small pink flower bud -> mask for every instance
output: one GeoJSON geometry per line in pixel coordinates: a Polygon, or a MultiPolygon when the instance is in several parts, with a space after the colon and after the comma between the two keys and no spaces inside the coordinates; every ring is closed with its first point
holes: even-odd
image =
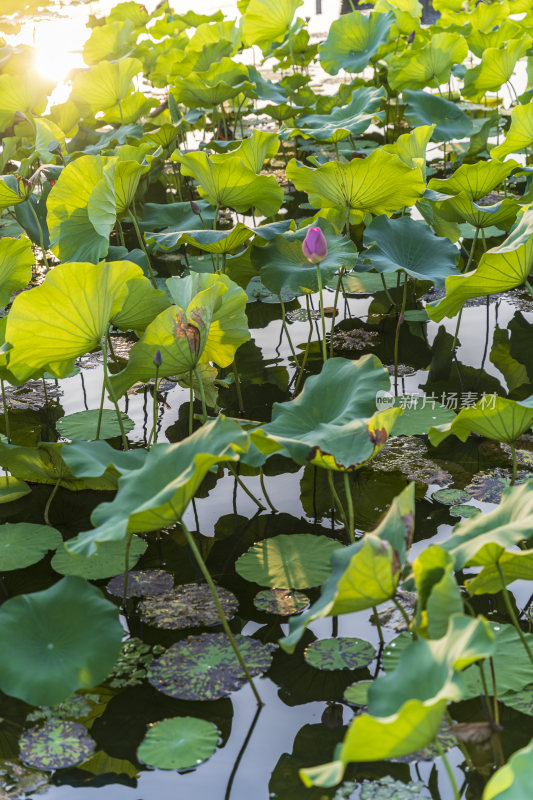
{"type": "Polygon", "coordinates": [[[307,260],[315,264],[322,262],[328,256],[328,248],[326,239],[320,227],[314,227],[309,229],[302,244],[302,251],[307,260]]]}

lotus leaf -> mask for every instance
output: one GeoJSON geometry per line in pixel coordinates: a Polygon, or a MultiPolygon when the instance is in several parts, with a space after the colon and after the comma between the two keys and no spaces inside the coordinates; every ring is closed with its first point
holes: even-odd
{"type": "Polygon", "coordinates": [[[527,800],[531,785],[532,771],[533,739],[528,745],[512,754],[508,762],[494,773],[490,778],[484,789],[482,800],[527,800]]]}
{"type": "MultiPolygon", "coordinates": [[[[135,571],[133,570],[128,572],[127,588],[126,595],[128,598],[133,597],[152,597],[156,595],[164,594],[172,590],[174,585],[174,579],[170,574],[162,570],[151,570],[135,571]]],[[[125,575],[121,574],[111,579],[106,586],[106,591],[113,596],[124,597],[125,579],[125,575]]]]}
{"type": "Polygon", "coordinates": [[[73,475],[78,478],[101,477],[110,467],[118,473],[123,473],[129,470],[136,469],[142,466],[147,454],[146,450],[139,448],[126,451],[120,451],[115,449],[105,441],[85,442],[75,441],[62,451],[63,460],[73,475]]]}
{"type": "Polygon", "coordinates": [[[69,542],[69,551],[90,557],[99,542],[125,539],[128,532],[146,532],[163,528],[180,519],[208,471],[216,464],[228,461],[237,461],[241,452],[246,451],[248,445],[247,436],[237,423],[220,416],[206,424],[185,440],[176,444],[158,443],[152,446],[142,467],[126,472],[119,480],[119,489],[112,503],[99,504],[90,519],[97,527],[93,530],[83,532],[69,542]]]}
{"type": "Polygon", "coordinates": [[[236,148],[231,150],[230,153],[211,156],[212,162],[222,164],[227,163],[231,163],[232,160],[241,162],[246,167],[250,169],[257,174],[260,172],[266,159],[275,156],[279,149],[280,142],[278,134],[270,132],[258,130],[254,130],[250,136],[243,140],[236,148]]]}
{"type": "Polygon", "coordinates": [[[71,99],[80,106],[88,106],[93,113],[111,108],[121,103],[130,92],[132,88],[133,77],[142,71],[142,64],[137,58],[122,58],[116,61],[101,61],[95,66],[88,70],[80,71],[74,78],[71,99]]]}
{"type": "MultiPolygon", "coordinates": [[[[198,224],[200,217],[192,211],[190,201],[173,203],[144,203],[143,216],[140,226],[142,230],[151,231],[157,231],[166,228],[187,231],[194,229],[198,224]]],[[[196,204],[206,227],[211,227],[214,219],[214,209],[205,200],[197,199],[196,204]]]]}
{"type": "Polygon", "coordinates": [[[194,178],[199,184],[200,193],[215,207],[227,206],[240,213],[248,212],[252,208],[256,208],[259,214],[268,217],[278,212],[283,200],[283,191],[273,176],[257,175],[239,159],[233,159],[231,152],[225,160],[216,162],[202,151],[198,151],[186,154],[179,154],[177,150],[172,156],[173,160],[181,163],[182,174],[194,178]]]}
{"type": "Polygon", "coordinates": [[[311,666],[322,670],[359,669],[365,667],[374,659],[376,652],[373,646],[367,641],[354,637],[338,637],[315,641],[308,646],[304,652],[305,661],[311,666]]]}
{"type": "MultiPolygon", "coordinates": [[[[63,438],[90,441],[95,440],[100,411],[96,410],[89,410],[74,413],[61,418],[57,423],[57,430],[63,438]]],[[[121,429],[117,420],[115,411],[110,409],[102,409],[99,437],[103,439],[109,439],[121,435],[121,429]]],[[[123,426],[126,433],[133,429],[135,423],[125,413],[121,412],[123,426]]]]}
{"type": "MultiPolygon", "coordinates": [[[[147,624],[161,629],[176,630],[204,626],[211,626],[220,624],[220,618],[209,587],[205,584],[190,583],[178,586],[166,593],[158,593],[141,601],[139,608],[140,618],[147,624]]],[[[217,594],[227,620],[235,616],[238,606],[238,601],[233,593],[222,587],[216,587],[217,594]]]]}
{"type": "MultiPolygon", "coordinates": [[[[154,660],[148,670],[148,681],[159,691],[174,698],[186,700],[214,700],[225,697],[241,688],[247,680],[230,643],[225,634],[205,633],[198,636],[190,636],[173,645],[159,658],[154,660]]],[[[236,635],[235,639],[251,675],[256,676],[266,671],[270,666],[274,645],[264,645],[257,640],[247,636],[236,635]]]]}
{"type": "Polygon", "coordinates": [[[352,73],[362,72],[379,50],[380,46],[386,42],[394,17],[392,13],[383,14],[372,12],[368,15],[358,10],[334,20],[330,27],[328,37],[319,48],[320,62],[325,71],[335,76],[341,68],[352,73]]]}
{"type": "Polygon", "coordinates": [[[148,244],[156,250],[173,251],[186,244],[192,245],[206,252],[219,254],[232,252],[240,248],[252,237],[253,233],[247,226],[239,222],[232,230],[192,230],[184,231],[179,229],[167,228],[160,232],[147,232],[145,236],[148,244]]]}
{"type": "Polygon", "coordinates": [[[450,506],[470,500],[470,495],[468,492],[458,489],[443,489],[433,492],[432,499],[438,502],[450,506]]]}
{"type": "Polygon", "coordinates": [[[472,406],[462,408],[452,422],[442,425],[431,427],[428,434],[431,443],[436,446],[451,434],[455,435],[462,441],[466,441],[471,432],[494,440],[513,444],[519,436],[527,431],[533,422],[533,398],[520,401],[494,396],[489,408],[483,398],[472,406]]]}
{"type": "Polygon", "coordinates": [[[381,102],[385,95],[383,89],[365,87],[354,90],[350,102],[346,105],[335,109],[328,114],[317,114],[305,115],[298,118],[296,126],[288,130],[288,137],[301,136],[306,139],[312,138],[322,142],[339,142],[350,136],[356,136],[364,132],[375,118],[383,120],[383,112],[378,111],[381,102]]]}
{"type": "MultiPolygon", "coordinates": [[[[79,576],[88,580],[98,580],[115,576],[121,573],[125,567],[126,545],[124,541],[109,541],[101,544],[93,555],[88,557],[72,554],[65,545],[58,548],[51,562],[52,567],[58,574],[79,576]]],[[[128,565],[132,568],[147,549],[147,543],[139,537],[133,537],[128,554],[128,565]]]]}
{"type": "Polygon", "coordinates": [[[531,37],[525,32],[520,38],[511,40],[503,48],[489,47],[483,53],[481,63],[476,67],[466,72],[462,92],[464,96],[478,102],[482,99],[487,91],[496,92],[512,77],[517,61],[524,55],[531,45],[531,37]]]}
{"type": "Polygon", "coordinates": [[[2,210],[25,202],[26,198],[24,195],[19,193],[17,178],[13,175],[7,175],[3,176],[0,176],[0,210],[2,210]]]}
{"type": "Polygon", "coordinates": [[[22,594],[5,601],[0,610],[0,630],[4,646],[0,655],[0,688],[7,694],[20,698],[33,705],[53,705],[67,698],[77,689],[96,685],[107,677],[119,654],[123,631],[114,605],[105,599],[97,588],[78,577],[65,577],[46,590],[30,594],[22,594]]]}
{"type": "Polygon", "coordinates": [[[405,164],[411,168],[420,168],[424,181],[426,178],[426,150],[434,129],[435,125],[423,125],[413,129],[410,133],[399,136],[394,144],[384,145],[381,150],[397,155],[405,164]]]}
{"type": "Polygon", "coordinates": [[[73,766],[87,760],[95,750],[95,742],[89,735],[86,727],[80,723],[66,720],[49,720],[41,726],[24,731],[19,741],[21,761],[34,769],[47,770],[53,771],[73,766]]]}
{"type": "Polygon", "coordinates": [[[416,404],[415,407],[410,407],[409,399],[404,397],[400,397],[394,399],[394,405],[403,409],[402,415],[396,420],[393,431],[394,436],[404,436],[425,435],[431,426],[451,422],[455,417],[455,412],[448,408],[440,404],[416,404]]]}
{"type": "Polygon", "coordinates": [[[6,475],[0,477],[0,504],[8,503],[14,501],[31,493],[30,487],[22,480],[6,475]]]}
{"type": "Polygon", "coordinates": [[[177,770],[195,767],[206,760],[215,752],[219,736],[216,726],[212,723],[205,720],[191,717],[176,717],[163,720],[150,725],[144,738],[137,750],[137,757],[143,763],[159,769],[177,770]]]}
{"type": "Polygon", "coordinates": [[[518,105],[513,108],[511,114],[511,124],[509,129],[503,142],[495,147],[491,151],[491,158],[502,159],[509,154],[518,152],[530,146],[533,142],[533,106],[529,104],[525,105],[518,105]]]}
{"type": "Polygon", "coordinates": [[[303,390],[294,401],[273,404],[272,422],[262,426],[262,430],[284,448],[293,460],[300,464],[312,463],[329,469],[342,470],[352,470],[374,457],[383,446],[401,409],[392,408],[376,413],[376,393],[380,390],[388,390],[390,386],[389,375],[375,356],[367,355],[355,361],[339,358],[328,359],[319,375],[310,377],[306,382],[303,390]]]}
{"type": "Polygon", "coordinates": [[[427,635],[432,639],[437,639],[445,635],[448,628],[450,617],[463,612],[463,602],[460,590],[454,575],[454,559],[452,555],[442,548],[436,545],[431,545],[424,549],[413,563],[413,574],[417,590],[416,623],[417,632],[427,635]]]}
{"type": "Polygon", "coordinates": [[[464,583],[470,595],[483,594],[493,594],[502,590],[502,579],[499,572],[503,575],[503,581],[506,586],[516,580],[529,580],[533,574],[533,550],[522,550],[510,551],[496,543],[487,543],[478,552],[475,557],[468,562],[469,566],[482,566],[481,572],[474,578],[464,583]]]}
{"type": "MultiPolygon", "coordinates": [[[[252,264],[261,271],[261,280],[268,289],[278,296],[287,293],[293,296],[318,291],[317,268],[307,260],[302,249],[302,244],[311,226],[307,226],[297,231],[284,233],[275,237],[263,247],[253,247],[251,255],[252,264]]],[[[320,227],[325,235],[328,247],[328,254],[319,265],[323,286],[332,281],[337,271],[344,267],[349,271],[357,262],[357,251],[352,241],[345,236],[337,236],[333,227],[322,219],[314,222],[314,227],[320,227]]]]}
{"type": "Polygon", "coordinates": [[[0,526],[0,572],[22,568],[38,562],[44,557],[49,550],[54,550],[63,543],[61,533],[51,526],[23,522],[19,523],[6,523],[0,526]]]}
{"type": "Polygon", "coordinates": [[[11,344],[9,368],[18,379],[25,380],[32,376],[40,376],[45,370],[57,377],[63,377],[71,372],[76,358],[90,351],[99,345],[113,317],[120,312],[127,298],[129,281],[145,280],[141,268],[130,262],[102,262],[96,265],[89,263],[70,263],[61,265],[49,272],[41,285],[20,294],[15,298],[6,327],[6,340],[11,344]]]}
{"type": "Polygon", "coordinates": [[[296,9],[302,4],[302,0],[251,0],[247,3],[242,20],[242,37],[246,46],[257,45],[265,52],[271,48],[275,42],[280,42],[286,37],[293,20],[296,9]]]}
{"type": "Polygon", "coordinates": [[[287,589],[274,589],[261,590],[254,598],[254,606],[259,610],[264,612],[281,616],[288,616],[297,614],[304,610],[310,603],[306,595],[300,592],[287,589]]]}
{"type": "Polygon", "coordinates": [[[471,518],[477,515],[482,512],[480,508],[469,504],[458,504],[450,507],[449,512],[452,516],[456,516],[466,518],[471,518]]]}
{"type": "Polygon", "coordinates": [[[237,64],[231,58],[223,57],[202,73],[193,73],[177,79],[171,93],[175,101],[191,108],[211,108],[234,98],[242,92],[250,91],[251,85],[248,80],[249,74],[247,68],[242,64],[237,64]]]}
{"type": "Polygon", "coordinates": [[[331,570],[329,560],[332,553],[341,547],[339,543],[326,537],[310,534],[288,535],[283,534],[258,542],[237,560],[235,568],[239,575],[245,579],[271,588],[286,589],[302,589],[320,585],[329,577],[331,570]]]}
{"type": "Polygon", "coordinates": [[[91,34],[85,43],[83,49],[83,57],[86,64],[92,66],[106,60],[113,61],[119,59],[127,54],[131,48],[135,26],[131,19],[111,21],[104,25],[93,28],[91,34]]]}
{"type": "Polygon", "coordinates": [[[364,159],[354,159],[348,164],[333,161],[316,168],[311,168],[300,165],[294,158],[289,163],[286,170],[287,178],[292,181],[298,190],[304,191],[308,194],[311,205],[318,208],[349,209],[353,212],[359,212],[355,216],[359,221],[365,213],[380,214],[387,214],[413,204],[420,198],[424,191],[425,186],[420,169],[411,169],[394,154],[376,150],[364,159]]]}
{"type": "Polygon", "coordinates": [[[473,129],[473,124],[469,117],[455,104],[443,98],[425,91],[411,91],[405,88],[402,92],[402,97],[406,104],[404,115],[407,121],[412,125],[435,125],[431,138],[435,141],[448,141],[454,139],[459,139],[469,136],[473,129]]]}
{"type": "Polygon", "coordinates": [[[422,89],[430,84],[438,85],[448,82],[452,65],[463,63],[467,55],[468,49],[466,41],[460,34],[444,32],[434,34],[428,42],[405,51],[391,61],[389,69],[389,80],[392,90],[415,89],[422,89]]]}

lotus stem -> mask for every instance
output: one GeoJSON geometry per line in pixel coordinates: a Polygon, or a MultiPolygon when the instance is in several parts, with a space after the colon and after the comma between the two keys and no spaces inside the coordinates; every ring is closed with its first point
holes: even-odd
{"type": "Polygon", "coordinates": [[[407,298],[407,286],[408,276],[405,274],[401,309],[397,321],[394,346],[394,387],[395,397],[398,393],[398,364],[399,342],[401,325],[403,324],[407,298]]]}
{"type": "Polygon", "coordinates": [[[126,607],[129,576],[129,558],[131,545],[133,537],[133,533],[128,533],[127,538],[125,552],[125,566],[124,577],[123,600],[123,604],[124,608],[126,607]]]}
{"type": "Polygon", "coordinates": [[[493,717],[495,726],[500,726],[500,721],[498,699],[496,677],[495,673],[495,669],[493,657],[489,658],[493,691],[493,717]]]}
{"type": "Polygon", "coordinates": [[[157,442],[157,434],[158,412],[158,399],[157,401],[159,378],[159,367],[160,366],[156,365],[155,370],[155,379],[153,391],[153,441],[155,445],[157,442]]]}
{"type": "Polygon", "coordinates": [[[388,299],[391,304],[392,307],[396,307],[396,303],[393,299],[391,295],[387,286],[385,278],[383,273],[380,273],[380,277],[383,285],[383,288],[388,299]]]}
{"type": "Polygon", "coordinates": [[[524,633],[522,630],[513,608],[512,603],[505,581],[504,574],[498,561],[496,565],[501,580],[503,597],[506,608],[513,625],[514,625],[531,662],[533,665],[533,655],[524,633]]]}
{"type": "Polygon", "coordinates": [[[243,482],[239,476],[237,471],[231,463],[228,463],[228,467],[234,476],[236,481],[243,490],[258,507],[262,511],[266,510],[264,505],[259,501],[243,482]]]}
{"type": "Polygon", "coordinates": [[[331,470],[327,469],[327,477],[330,489],[334,503],[337,507],[341,516],[348,537],[351,542],[350,531],[349,526],[344,508],[336,490],[334,484],[333,475],[331,470]]]}
{"type": "Polygon", "coordinates": [[[106,387],[105,376],[102,383],[101,398],[99,408],[99,412],[98,416],[95,440],[99,440],[100,436],[101,424],[103,411],[103,407],[105,398],[105,391],[106,387]]]}
{"type": "Polygon", "coordinates": [[[48,260],[46,254],[46,249],[44,243],[44,237],[42,227],[40,221],[31,201],[31,195],[27,200],[30,211],[32,215],[38,231],[39,235],[40,248],[41,248],[43,259],[45,266],[48,267],[48,260]]]}
{"type": "Polygon", "coordinates": [[[220,619],[221,623],[235,653],[240,665],[244,672],[259,706],[264,705],[262,701],[240,650],[231,630],[230,626],[219,599],[215,585],[193,537],[181,518],[180,523],[190,548],[199,567],[208,585],[220,619]]]}
{"type": "Polygon", "coordinates": [[[59,488],[62,476],[62,471],[60,471],[58,478],[49,496],[44,509],[44,520],[46,525],[50,525],[49,513],[52,502],[59,488]]]}
{"type": "Polygon", "coordinates": [[[8,408],[5,389],[5,384],[3,379],[0,379],[1,391],[2,395],[3,409],[5,425],[5,434],[7,438],[8,443],[11,441],[10,428],[8,408]]]}
{"type": "Polygon", "coordinates": [[[121,413],[114,392],[112,385],[109,379],[108,370],[107,345],[107,337],[104,335],[101,342],[103,357],[104,379],[104,384],[107,389],[110,398],[115,408],[117,419],[121,433],[123,448],[125,451],[129,450],[121,413]]]}
{"type": "Polygon", "coordinates": [[[140,230],[133,203],[128,210],[134,227],[139,244],[141,248],[146,256],[147,260],[150,277],[153,287],[157,288],[155,277],[152,267],[149,254],[144,241],[144,238],[140,230]]]}
{"type": "Polygon", "coordinates": [[[516,445],[514,441],[510,444],[512,456],[512,473],[510,485],[514,486],[516,480],[517,472],[517,460],[516,445]]]}
{"type": "Polygon", "coordinates": [[[346,471],[343,472],[344,485],[348,512],[347,518],[348,524],[348,533],[351,543],[355,542],[354,529],[355,525],[354,520],[354,511],[349,478],[349,473],[346,471]]]}
{"type": "Polygon", "coordinates": [[[265,498],[272,511],[277,514],[277,509],[273,504],[267,492],[264,479],[264,472],[262,467],[260,467],[259,470],[260,484],[265,498]]]}
{"type": "Polygon", "coordinates": [[[194,371],[195,376],[198,383],[200,392],[202,407],[203,423],[205,423],[207,419],[207,410],[205,394],[203,382],[199,373],[197,366],[195,366],[194,371]]]}
{"type": "Polygon", "coordinates": [[[397,599],[396,596],[392,596],[392,600],[394,604],[402,616],[406,624],[408,631],[410,626],[410,621],[409,617],[407,613],[401,604],[397,599]]]}
{"type": "Polygon", "coordinates": [[[122,226],[120,220],[117,218],[116,222],[120,240],[122,247],[126,247],[125,242],[124,234],[122,226]]]}
{"type": "Polygon", "coordinates": [[[192,372],[193,371],[189,370],[189,408],[188,423],[189,435],[192,435],[193,429],[193,413],[194,395],[192,383],[192,372]]]}
{"type": "Polygon", "coordinates": [[[293,357],[295,361],[296,366],[298,369],[298,362],[296,353],[289,333],[288,328],[286,321],[286,313],[284,301],[282,299],[281,295],[278,295],[281,307],[282,313],[282,328],[286,335],[290,348],[293,357]]]}
{"type": "Polygon", "coordinates": [[[305,294],[307,314],[310,328],[302,362],[298,374],[294,390],[293,397],[297,394],[298,389],[303,376],[304,370],[307,362],[313,334],[313,324],[309,300],[309,296],[305,294]]]}
{"type": "Polygon", "coordinates": [[[443,762],[445,768],[452,787],[453,792],[454,800],[460,800],[460,795],[456,780],[451,766],[448,760],[444,749],[440,743],[436,739],[433,743],[435,748],[438,752],[443,762]]]}
{"type": "Polygon", "coordinates": [[[244,406],[242,393],[239,374],[238,369],[236,362],[236,358],[235,356],[232,364],[232,368],[234,377],[234,381],[237,397],[238,404],[240,413],[244,415],[244,406]]]}
{"type": "Polygon", "coordinates": [[[380,645],[384,645],[385,641],[377,607],[373,606],[372,608],[373,612],[373,616],[376,622],[376,626],[378,634],[380,645]]]}
{"type": "Polygon", "coordinates": [[[332,320],[330,333],[329,352],[329,357],[332,358],[333,356],[333,337],[335,325],[335,316],[337,308],[337,304],[340,291],[342,286],[342,282],[344,271],[344,267],[341,267],[339,274],[335,292],[333,308],[332,320]]]}
{"type": "Polygon", "coordinates": [[[215,211],[212,229],[215,231],[217,228],[218,216],[220,208],[220,204],[217,203],[216,208],[215,206],[215,211]]]}
{"type": "Polygon", "coordinates": [[[231,796],[233,783],[240,764],[245,753],[262,710],[262,705],[259,705],[257,709],[247,734],[235,761],[232,768],[224,796],[224,800],[230,800],[231,796]]]}
{"type": "Polygon", "coordinates": [[[327,360],[326,339],[326,331],[324,310],[323,291],[322,278],[320,270],[320,265],[318,262],[316,265],[317,277],[319,292],[319,298],[321,319],[322,329],[322,352],[324,364],[327,360]]]}

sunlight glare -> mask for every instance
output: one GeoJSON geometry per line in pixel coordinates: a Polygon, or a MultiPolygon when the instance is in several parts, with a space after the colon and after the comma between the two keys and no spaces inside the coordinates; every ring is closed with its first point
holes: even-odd
{"type": "Polygon", "coordinates": [[[85,26],[85,18],[76,16],[68,19],[59,19],[47,21],[40,21],[35,27],[34,39],[35,43],[35,61],[37,71],[44,77],[57,82],[63,81],[72,68],[83,66],[83,61],[81,51],[89,32],[85,26]]]}

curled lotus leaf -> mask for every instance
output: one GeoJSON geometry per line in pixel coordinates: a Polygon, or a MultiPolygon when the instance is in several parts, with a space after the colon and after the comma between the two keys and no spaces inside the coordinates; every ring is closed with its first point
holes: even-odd
{"type": "Polygon", "coordinates": [[[368,665],[374,658],[376,651],[370,643],[357,637],[334,637],[313,642],[305,649],[304,654],[305,661],[310,665],[322,670],[359,669],[368,665]]]}
{"type": "MultiPolygon", "coordinates": [[[[133,570],[128,572],[128,579],[126,597],[150,597],[166,593],[172,590],[174,584],[174,580],[171,574],[162,570],[133,570]]],[[[106,587],[106,591],[113,596],[124,597],[125,575],[121,574],[114,577],[109,581],[106,587]]]]}
{"type": "MultiPolygon", "coordinates": [[[[141,618],[145,623],[161,629],[176,630],[204,626],[212,626],[220,624],[220,618],[209,588],[207,584],[190,583],[175,587],[172,591],[148,597],[139,604],[139,613],[141,618]]],[[[227,619],[233,619],[238,607],[238,601],[233,593],[222,587],[216,587],[217,594],[227,619]]]]}
{"type": "Polygon", "coordinates": [[[297,614],[303,611],[309,605],[309,600],[307,596],[300,592],[288,589],[275,589],[266,589],[258,592],[254,599],[254,606],[259,610],[264,612],[281,616],[289,616],[297,614]]]}
{"type": "MultiPolygon", "coordinates": [[[[159,658],[153,661],[148,671],[148,679],[151,685],[162,693],[177,699],[190,700],[213,700],[225,697],[241,688],[247,680],[230,643],[225,634],[204,633],[198,636],[191,636],[173,645],[159,658]]],[[[270,644],[266,645],[248,636],[236,635],[235,638],[251,675],[256,676],[265,672],[270,666],[275,645],[270,644]]]]}
{"type": "Polygon", "coordinates": [[[493,774],[484,789],[482,800],[525,800],[530,792],[533,775],[532,759],[533,751],[533,739],[528,745],[512,754],[508,762],[493,774]]]}
{"type": "Polygon", "coordinates": [[[95,742],[90,736],[85,726],[80,723],[66,720],[53,719],[46,722],[41,726],[33,728],[24,732],[19,740],[20,754],[21,760],[31,768],[52,771],[73,766],[82,762],[89,758],[95,750],[95,742]]]}
{"type": "Polygon", "coordinates": [[[376,54],[380,46],[387,40],[395,16],[391,13],[380,13],[372,12],[368,14],[358,11],[354,11],[350,14],[344,15],[332,23],[326,41],[322,43],[319,49],[320,61],[324,70],[330,74],[335,75],[342,68],[351,73],[357,73],[362,71],[376,54]]]}

